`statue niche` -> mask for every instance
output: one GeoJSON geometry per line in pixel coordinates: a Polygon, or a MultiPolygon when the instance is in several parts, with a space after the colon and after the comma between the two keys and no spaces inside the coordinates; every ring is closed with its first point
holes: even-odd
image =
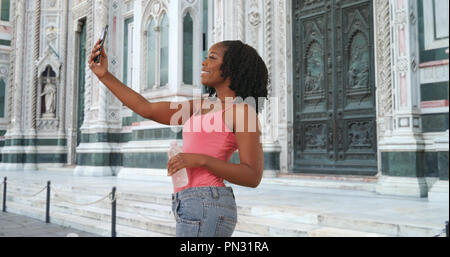
{"type": "Polygon", "coordinates": [[[42,74],[40,83],[41,87],[41,95],[40,93],[41,101],[41,111],[43,119],[56,119],[56,105],[57,87],[55,83],[56,74],[49,65],[43,74],[42,74]]]}

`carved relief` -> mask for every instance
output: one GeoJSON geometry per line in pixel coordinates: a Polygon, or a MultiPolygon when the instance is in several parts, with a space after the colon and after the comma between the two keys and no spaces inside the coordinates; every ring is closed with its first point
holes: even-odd
{"type": "Polygon", "coordinates": [[[369,55],[368,42],[365,37],[362,33],[359,32],[355,34],[352,40],[350,54],[350,65],[348,73],[348,87],[353,89],[364,88],[369,87],[369,68],[370,62],[369,55]]]}
{"type": "Polygon", "coordinates": [[[304,47],[305,50],[303,60],[305,70],[304,71],[304,100],[315,99],[320,99],[324,97],[325,87],[325,78],[324,76],[325,72],[324,53],[323,42],[324,38],[319,28],[319,27],[315,21],[311,21],[304,24],[305,28],[304,33],[305,36],[304,47]]]}
{"type": "Polygon", "coordinates": [[[49,8],[53,9],[58,7],[57,4],[58,4],[57,0],[49,0],[47,3],[47,8],[49,8]]]}
{"type": "MultiPolygon", "coordinates": [[[[345,31],[346,39],[346,53],[347,57],[346,90],[348,95],[357,95],[359,94],[366,95],[371,93],[370,77],[371,77],[370,71],[371,61],[370,52],[371,54],[370,41],[370,27],[367,23],[360,10],[356,9],[345,13],[348,18],[344,19],[344,23],[347,22],[345,31]]],[[[360,101],[365,99],[359,99],[360,101]]]]}
{"type": "Polygon", "coordinates": [[[305,89],[305,93],[308,97],[308,95],[315,95],[319,94],[323,92],[323,84],[324,78],[323,76],[324,66],[322,58],[323,52],[320,46],[317,42],[313,42],[309,47],[307,51],[306,58],[306,68],[305,89]]]}
{"type": "Polygon", "coordinates": [[[327,144],[327,140],[326,125],[322,124],[309,124],[305,126],[305,146],[307,149],[314,150],[326,149],[327,144]]]}
{"type": "Polygon", "coordinates": [[[353,149],[372,148],[373,144],[372,139],[373,122],[371,121],[354,121],[356,122],[352,122],[348,123],[348,148],[353,149]]]}

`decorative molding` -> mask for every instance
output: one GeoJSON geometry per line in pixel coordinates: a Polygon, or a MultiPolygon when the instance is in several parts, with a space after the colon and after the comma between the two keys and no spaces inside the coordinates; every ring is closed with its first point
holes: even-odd
{"type": "Polygon", "coordinates": [[[378,107],[377,110],[379,119],[381,118],[383,122],[378,122],[379,136],[383,136],[387,131],[391,131],[393,128],[392,120],[393,112],[393,94],[391,54],[391,26],[390,5],[389,1],[381,0],[377,0],[374,2],[375,30],[376,28],[375,37],[376,65],[376,84],[378,89],[377,92],[377,103],[378,107]]]}
{"type": "Polygon", "coordinates": [[[159,73],[160,65],[159,66],[160,60],[160,32],[160,24],[162,21],[164,15],[168,15],[169,5],[166,0],[154,0],[150,1],[143,1],[142,6],[144,11],[142,13],[140,37],[141,37],[141,52],[142,58],[140,58],[140,86],[139,91],[144,92],[149,89],[147,88],[148,80],[147,72],[148,40],[148,34],[147,29],[149,26],[151,21],[154,20],[157,22],[154,28],[154,32],[156,32],[156,47],[155,45],[156,53],[156,63],[155,79],[156,85],[153,85],[152,89],[159,89],[160,87],[159,83],[160,83],[159,73]]]}
{"type": "MultiPolygon", "coordinates": [[[[40,36],[41,4],[41,0],[35,0],[35,15],[34,19],[35,24],[34,29],[35,37],[34,35],[33,61],[36,62],[39,60],[40,46],[40,36]]],[[[39,83],[38,69],[38,65],[35,64],[33,71],[33,82],[31,92],[31,129],[34,130],[37,128],[36,120],[37,116],[36,108],[37,100],[37,90],[39,83]]]]}
{"type": "Polygon", "coordinates": [[[245,37],[245,0],[235,0],[234,4],[236,7],[234,14],[234,19],[236,30],[236,39],[240,40],[244,42],[245,42],[246,38],[245,37]]]}
{"type": "Polygon", "coordinates": [[[273,28],[272,26],[273,22],[273,6],[272,8],[273,0],[264,0],[264,28],[265,36],[264,53],[265,53],[264,57],[265,61],[268,71],[269,84],[268,85],[268,91],[269,101],[266,101],[265,109],[263,118],[265,118],[264,135],[265,141],[269,143],[273,143],[276,139],[273,132],[276,130],[275,126],[278,122],[273,122],[273,118],[272,115],[274,110],[272,105],[275,104],[270,101],[270,97],[272,97],[273,92],[272,88],[273,74],[273,47],[274,41],[272,40],[273,28]]]}
{"type": "Polygon", "coordinates": [[[14,44],[14,49],[15,55],[12,55],[12,57],[17,57],[14,63],[14,81],[14,87],[11,83],[12,88],[11,93],[13,96],[13,100],[10,107],[12,134],[18,136],[23,127],[23,123],[21,111],[22,97],[22,79],[24,75],[23,71],[24,53],[25,47],[24,49],[25,26],[26,4],[24,0],[18,0],[14,1],[15,5],[15,11],[14,16],[15,22],[15,35],[14,40],[19,44],[14,44]]]}

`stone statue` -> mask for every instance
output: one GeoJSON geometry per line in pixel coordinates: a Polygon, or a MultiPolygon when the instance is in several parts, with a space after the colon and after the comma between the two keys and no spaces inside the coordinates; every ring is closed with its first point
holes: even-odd
{"type": "Polygon", "coordinates": [[[45,96],[45,112],[43,116],[45,118],[53,118],[55,117],[56,109],[56,85],[52,83],[49,77],[47,77],[46,85],[45,86],[43,92],[40,96],[45,96]]]}

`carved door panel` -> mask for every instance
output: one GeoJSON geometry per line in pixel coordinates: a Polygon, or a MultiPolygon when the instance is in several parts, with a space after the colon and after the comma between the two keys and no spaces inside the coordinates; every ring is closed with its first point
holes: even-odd
{"type": "Polygon", "coordinates": [[[340,174],[357,175],[375,175],[377,171],[377,148],[374,68],[372,10],[372,1],[336,0],[293,0],[294,66],[294,103],[295,137],[294,150],[295,156],[294,171],[301,173],[340,174]]]}

